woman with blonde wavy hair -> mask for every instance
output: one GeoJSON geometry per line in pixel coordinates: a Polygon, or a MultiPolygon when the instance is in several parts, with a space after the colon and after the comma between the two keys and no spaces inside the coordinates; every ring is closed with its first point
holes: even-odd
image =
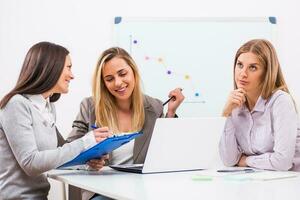
{"type": "Polygon", "coordinates": [[[234,62],[234,89],[230,94],[223,111],[223,116],[228,117],[220,143],[220,156],[226,166],[254,167],[254,168],[274,170],[289,170],[300,171],[300,129],[296,107],[294,102],[290,94],[282,73],[275,49],[269,41],[261,39],[258,39],[249,41],[240,47],[236,54],[234,62]]]}
{"type": "MultiPolygon", "coordinates": [[[[141,89],[140,77],[137,66],[132,58],[124,49],[118,47],[114,47],[108,49],[102,53],[97,63],[93,78],[93,96],[83,100],[80,107],[80,111],[76,119],[73,123],[73,130],[68,139],[70,141],[83,136],[91,130],[91,125],[95,125],[99,127],[106,127],[114,133],[120,133],[138,131],[143,131],[143,135],[115,150],[110,154],[107,164],[137,164],[144,163],[150,140],[156,119],[162,117],[175,117],[176,110],[184,99],[180,88],[175,89],[169,93],[169,97],[174,97],[168,104],[168,110],[165,116],[163,113],[163,105],[161,101],[144,94],[141,89]]],[[[100,159],[92,167],[100,169],[104,163],[104,159],[100,159]]],[[[86,193],[82,195],[84,199],[89,199],[92,195],[86,193]]],[[[98,195],[95,199],[101,199],[98,195]]]]}
{"type": "MultiPolygon", "coordinates": [[[[93,81],[93,96],[94,102],[98,102],[95,105],[96,124],[104,126],[108,126],[114,132],[125,132],[119,129],[117,114],[118,106],[116,102],[118,98],[114,95],[114,91],[110,92],[108,85],[111,85],[111,77],[106,78],[102,79],[101,77],[103,73],[102,72],[105,64],[117,56],[119,62],[123,62],[122,64],[126,65],[127,64],[131,69],[133,73],[133,79],[128,81],[133,81],[134,79],[134,84],[128,86],[132,86],[132,93],[129,92],[128,95],[130,95],[130,106],[132,111],[131,130],[124,130],[128,132],[131,131],[141,130],[144,123],[145,117],[144,107],[143,100],[143,96],[141,88],[141,81],[136,64],[126,51],[120,48],[111,48],[104,52],[102,57],[98,61],[94,74],[93,81]]],[[[120,97],[120,100],[125,98],[129,98],[126,96],[120,97]]],[[[121,77],[125,75],[123,71],[120,74],[121,77]]]]}

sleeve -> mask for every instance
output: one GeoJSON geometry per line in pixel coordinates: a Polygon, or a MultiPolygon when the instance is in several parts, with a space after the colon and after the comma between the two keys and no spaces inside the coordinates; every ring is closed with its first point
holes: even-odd
{"type": "Polygon", "coordinates": [[[88,102],[88,98],[86,98],[81,102],[80,106],[80,110],[76,118],[73,122],[72,126],[72,130],[67,139],[67,142],[70,142],[74,140],[82,137],[88,133],[89,131],[89,127],[92,125],[90,119],[89,120],[90,111],[88,102]]]}
{"type": "MultiPolygon", "coordinates": [[[[92,131],[88,132],[86,135],[85,134],[82,138],[84,146],[84,150],[86,150],[93,146],[97,143],[94,135],[92,131]]],[[[59,147],[65,144],[66,142],[66,141],[59,132],[57,128],[56,129],[58,144],[59,147]]]]}
{"type": "Polygon", "coordinates": [[[271,109],[271,126],[273,127],[274,137],[274,145],[273,152],[270,152],[259,155],[255,155],[247,157],[246,162],[248,166],[253,167],[264,169],[277,170],[288,170],[292,167],[293,159],[295,153],[295,149],[297,133],[297,114],[295,108],[294,102],[289,95],[280,95],[275,101],[271,109]]]}
{"type": "Polygon", "coordinates": [[[149,109],[154,111],[156,115],[157,118],[165,118],[163,103],[162,101],[156,98],[148,97],[150,96],[145,95],[144,98],[144,103],[145,109],[149,109]]]}
{"type": "Polygon", "coordinates": [[[219,145],[219,149],[220,157],[222,161],[225,166],[233,166],[237,164],[242,154],[237,142],[237,140],[235,134],[235,129],[234,125],[232,121],[232,117],[231,116],[227,118],[224,129],[219,145]]]}
{"type": "Polygon", "coordinates": [[[60,133],[56,127],[56,133],[57,137],[58,147],[59,147],[63,146],[66,142],[66,141],[60,133]]]}
{"type": "MultiPolygon", "coordinates": [[[[63,146],[66,142],[66,141],[57,128],[58,127],[55,127],[56,131],[57,139],[57,147],[59,147],[63,146]]],[[[53,110],[53,114],[52,112],[54,119],[55,122],[56,120],[56,109],[53,103],[49,104],[51,105],[51,109],[53,110]]]]}
{"type": "MultiPolygon", "coordinates": [[[[13,153],[15,158],[21,167],[27,175],[32,176],[36,176],[47,171],[58,167],[64,163],[72,159],[77,156],[80,152],[84,150],[84,147],[82,139],[76,140],[71,143],[65,144],[60,147],[54,147],[54,149],[40,150],[38,149],[36,140],[38,140],[46,145],[48,141],[43,141],[42,138],[37,138],[35,131],[32,126],[33,120],[29,106],[25,102],[21,101],[13,101],[8,103],[3,112],[1,123],[7,139],[9,145],[13,153]]],[[[55,138],[55,131],[53,136],[55,138]]]]}
{"type": "MultiPolygon", "coordinates": [[[[158,107],[157,113],[159,113],[159,118],[166,118],[166,115],[164,113],[164,109],[163,102],[161,100],[157,99],[154,99],[157,101],[155,103],[158,105],[153,105],[153,107],[157,109],[158,107]]],[[[176,113],[175,114],[176,116],[176,113]]]]}

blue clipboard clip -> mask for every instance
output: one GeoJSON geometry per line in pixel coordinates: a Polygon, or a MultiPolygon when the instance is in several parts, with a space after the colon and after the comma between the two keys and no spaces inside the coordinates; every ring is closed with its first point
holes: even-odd
{"type": "Polygon", "coordinates": [[[128,134],[118,136],[110,137],[98,143],[92,147],[82,152],[76,157],[72,160],[58,167],[59,168],[68,167],[78,165],[82,165],[86,164],[89,160],[94,159],[98,159],[104,155],[109,153],[139,136],[143,134],[143,132],[139,131],[141,132],[135,132],[128,134]]]}

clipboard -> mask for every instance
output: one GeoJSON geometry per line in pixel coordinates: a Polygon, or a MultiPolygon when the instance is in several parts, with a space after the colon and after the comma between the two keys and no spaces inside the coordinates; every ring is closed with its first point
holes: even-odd
{"type": "Polygon", "coordinates": [[[89,160],[94,159],[100,158],[102,156],[109,153],[139,136],[143,134],[143,132],[133,132],[133,133],[117,136],[116,135],[108,138],[98,143],[92,147],[82,152],[76,157],[73,160],[69,161],[62,165],[57,168],[59,168],[68,167],[78,165],[82,165],[86,164],[89,160]]]}

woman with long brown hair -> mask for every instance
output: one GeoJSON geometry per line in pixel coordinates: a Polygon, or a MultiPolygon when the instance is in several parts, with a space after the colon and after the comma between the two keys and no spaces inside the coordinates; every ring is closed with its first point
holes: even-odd
{"type": "MultiPolygon", "coordinates": [[[[55,125],[56,118],[55,109],[53,102],[57,101],[62,93],[67,93],[70,81],[74,78],[71,69],[72,66],[69,51],[65,48],[59,45],[47,42],[40,42],[31,47],[26,56],[17,82],[15,86],[0,102],[0,161],[1,165],[0,172],[0,199],[47,199],[48,192],[50,188],[47,178],[43,173],[49,170],[54,169],[76,157],[79,153],[100,141],[101,141],[110,135],[107,128],[100,128],[81,138],[70,143],[64,144],[63,138],[58,131],[55,125]]],[[[102,166],[95,166],[98,168],[102,166]]]]}

